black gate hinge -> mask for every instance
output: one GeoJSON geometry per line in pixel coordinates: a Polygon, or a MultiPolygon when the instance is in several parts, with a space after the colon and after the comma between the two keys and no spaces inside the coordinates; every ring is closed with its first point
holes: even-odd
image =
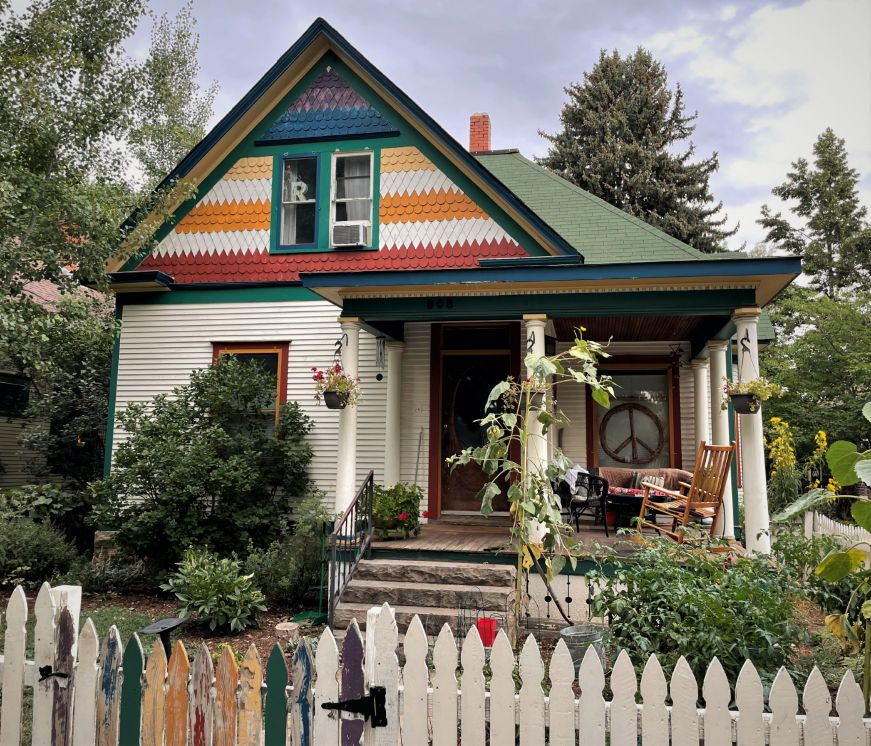
{"type": "Polygon", "coordinates": [[[362,715],[364,720],[371,720],[371,727],[386,727],[388,723],[386,709],[386,688],[382,686],[374,686],[369,689],[369,694],[361,698],[337,702],[329,702],[321,704],[323,709],[340,711],[362,715]]]}

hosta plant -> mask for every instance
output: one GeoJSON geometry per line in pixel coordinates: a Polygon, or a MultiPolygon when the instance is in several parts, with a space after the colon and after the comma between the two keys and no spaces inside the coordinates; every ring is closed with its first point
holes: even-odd
{"type": "Polygon", "coordinates": [[[173,593],[180,603],[179,614],[182,619],[196,614],[197,620],[208,626],[210,630],[220,632],[234,632],[243,630],[256,624],[256,613],[266,611],[264,594],[253,584],[253,574],[243,574],[241,561],[235,557],[224,559],[204,549],[187,549],[177,569],[160,588],[173,593]]]}

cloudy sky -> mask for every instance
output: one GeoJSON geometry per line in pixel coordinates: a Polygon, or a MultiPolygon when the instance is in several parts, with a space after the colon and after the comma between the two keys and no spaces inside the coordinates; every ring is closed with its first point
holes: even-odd
{"type": "MultiPolygon", "coordinates": [[[[694,141],[700,154],[719,151],[721,167],[713,182],[714,194],[725,203],[731,221],[742,223],[732,246],[756,244],[762,236],[756,223],[762,203],[776,204],[769,189],[782,181],[793,159],[810,156],[815,137],[828,125],[846,140],[852,166],[860,171],[863,201],[871,208],[871,0],[733,0],[727,3],[716,0],[459,0],[321,0],[318,4],[296,0],[195,0],[203,84],[217,79],[221,87],[214,122],[227,111],[306,28],[320,14],[462,143],[467,143],[469,113],[488,111],[493,123],[493,148],[518,147],[528,156],[545,154],[546,145],[537,132],[557,130],[565,85],[580,80],[603,48],[629,53],[640,45],[650,48],[666,66],[672,83],[681,82],[689,109],[700,112],[694,141]]],[[[184,0],[152,0],[157,11],[175,13],[184,0]]],[[[144,28],[135,43],[143,54],[148,38],[144,28]]]]}

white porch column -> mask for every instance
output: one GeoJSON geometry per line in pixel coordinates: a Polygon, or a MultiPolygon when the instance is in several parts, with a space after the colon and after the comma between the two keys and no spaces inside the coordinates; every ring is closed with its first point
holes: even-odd
{"type": "Polygon", "coordinates": [[[709,426],[709,404],[710,400],[708,388],[709,362],[704,359],[695,359],[691,362],[694,384],[694,435],[697,448],[701,441],[711,442],[709,426]]]}
{"type": "MultiPolygon", "coordinates": [[[[764,453],[764,442],[762,412],[760,406],[755,413],[739,415],[745,516],[746,545],[749,550],[765,554],[770,554],[769,518],[764,453]]],[[[732,316],[737,328],[738,351],[737,362],[739,381],[744,381],[759,377],[760,373],[759,365],[757,328],[760,308],[737,308],[732,316]]]]}
{"type": "MultiPolygon", "coordinates": [[[[545,355],[545,336],[546,316],[537,314],[523,316],[526,327],[526,349],[525,355],[532,354],[540,357],[545,355]]],[[[530,434],[527,447],[527,464],[529,471],[544,471],[548,464],[548,447],[547,440],[540,427],[530,428],[530,434]]],[[[539,410],[530,407],[530,419],[535,421],[539,410]]],[[[527,368],[527,377],[532,374],[532,370],[527,368]]]]}
{"type": "Polygon", "coordinates": [[[402,359],[404,343],[396,341],[386,341],[387,369],[386,373],[387,383],[385,430],[384,481],[385,486],[396,484],[400,478],[400,450],[402,359]]]}
{"type": "MultiPolygon", "coordinates": [[[[335,503],[336,512],[343,513],[351,503],[356,493],[357,406],[349,406],[340,410],[335,503]]],[[[345,373],[350,377],[356,379],[358,375],[359,343],[360,319],[351,317],[339,317],[342,337],[341,363],[345,373]]]]}
{"type": "MultiPolygon", "coordinates": [[[[725,398],[723,387],[726,376],[726,358],[727,340],[713,340],[708,343],[710,375],[710,405],[712,429],[711,442],[716,445],[726,445],[730,444],[729,431],[728,411],[722,408],[722,404],[725,398]]],[[[732,540],[735,536],[731,478],[729,474],[724,490],[723,507],[716,532],[716,536],[732,540]]]]}

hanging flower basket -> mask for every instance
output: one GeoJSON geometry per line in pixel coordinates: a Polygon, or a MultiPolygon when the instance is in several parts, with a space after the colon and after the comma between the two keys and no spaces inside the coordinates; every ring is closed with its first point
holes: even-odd
{"type": "Polygon", "coordinates": [[[739,414],[753,414],[758,410],[761,403],[758,397],[752,394],[733,393],[729,395],[734,411],[739,414]]]}
{"type": "Polygon", "coordinates": [[[345,409],[348,403],[349,395],[347,392],[340,392],[331,390],[323,391],[322,397],[325,404],[328,409],[345,409]]]}
{"type": "Polygon", "coordinates": [[[722,409],[727,409],[730,402],[738,414],[752,414],[758,411],[761,403],[775,396],[782,395],[784,388],[764,378],[760,377],[743,381],[731,381],[724,379],[723,389],[727,398],[723,398],[722,409]]]}
{"type": "Polygon", "coordinates": [[[331,409],[343,409],[349,406],[355,406],[360,396],[359,379],[355,379],[345,373],[340,362],[336,361],[333,365],[321,371],[316,367],[312,367],[312,379],[315,383],[315,399],[319,401],[323,400],[327,407],[331,409]]]}

